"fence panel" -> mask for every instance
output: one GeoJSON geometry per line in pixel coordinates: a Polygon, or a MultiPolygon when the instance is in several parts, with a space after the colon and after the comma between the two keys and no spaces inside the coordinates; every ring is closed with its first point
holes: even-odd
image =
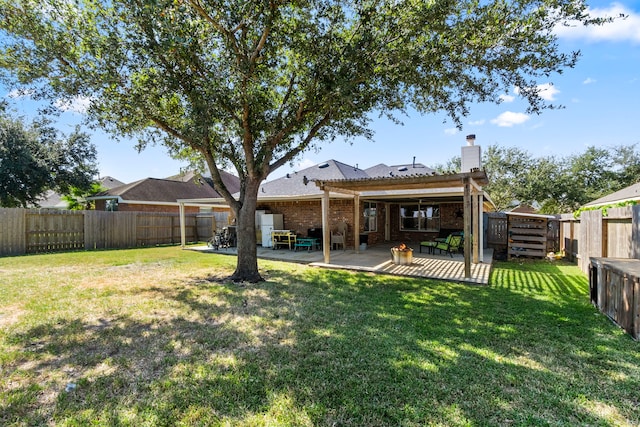
{"type": "Polygon", "coordinates": [[[0,256],[15,255],[21,255],[26,253],[25,216],[27,209],[17,208],[0,208],[0,256]]]}
{"type": "Polygon", "coordinates": [[[84,249],[84,214],[80,211],[73,211],[46,209],[31,209],[26,212],[25,224],[26,234],[26,253],[32,253],[53,252],[62,251],[79,250],[84,249]]]}
{"type": "Polygon", "coordinates": [[[136,245],[141,247],[175,243],[172,238],[173,232],[173,220],[176,216],[172,214],[156,213],[141,213],[137,216],[136,229],[136,245]]]}
{"type": "MultiPolygon", "coordinates": [[[[199,222],[201,219],[198,215],[194,214],[185,215],[185,236],[186,242],[195,242],[204,240],[208,240],[211,236],[211,231],[205,232],[204,235],[200,236],[199,229],[200,229],[199,222]]],[[[176,239],[175,243],[180,243],[180,227],[179,216],[174,221],[174,226],[173,230],[174,236],[173,238],[176,239]]],[[[212,221],[209,217],[209,223],[212,221]]]]}
{"type": "Polygon", "coordinates": [[[507,243],[507,219],[505,213],[491,213],[487,215],[487,227],[486,231],[487,241],[487,246],[496,249],[506,249],[507,243]]]}
{"type": "Polygon", "coordinates": [[[89,250],[96,249],[113,249],[130,248],[136,246],[136,221],[138,213],[134,212],[85,211],[85,248],[89,250]]]}
{"type": "Polygon", "coordinates": [[[584,273],[588,273],[588,270],[591,257],[603,257],[603,223],[601,210],[594,210],[592,211],[586,211],[582,212],[580,217],[579,242],[579,254],[578,265],[584,273]]]}
{"type": "Polygon", "coordinates": [[[609,209],[606,217],[602,218],[605,224],[604,234],[605,239],[605,251],[603,256],[613,258],[633,258],[632,221],[632,206],[627,206],[619,208],[609,209]]]}
{"type": "Polygon", "coordinates": [[[219,231],[224,227],[228,225],[228,220],[229,212],[223,212],[213,211],[215,212],[202,213],[193,215],[194,220],[193,224],[189,223],[189,215],[186,216],[187,233],[187,241],[191,241],[188,237],[190,234],[189,226],[193,225],[194,229],[192,233],[194,236],[194,241],[205,241],[209,239],[214,235],[216,230],[219,231]]]}

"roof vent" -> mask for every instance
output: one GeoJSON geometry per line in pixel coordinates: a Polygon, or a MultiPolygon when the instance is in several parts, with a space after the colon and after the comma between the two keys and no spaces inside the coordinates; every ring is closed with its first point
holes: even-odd
{"type": "Polygon", "coordinates": [[[318,168],[323,169],[329,167],[329,164],[325,162],[325,163],[320,164],[318,167],[318,168]]]}
{"type": "Polygon", "coordinates": [[[398,171],[403,172],[408,170],[409,169],[405,166],[402,166],[398,168],[398,171]]]}

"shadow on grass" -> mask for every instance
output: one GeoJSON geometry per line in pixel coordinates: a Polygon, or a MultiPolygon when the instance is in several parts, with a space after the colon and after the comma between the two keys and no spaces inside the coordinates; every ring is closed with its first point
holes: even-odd
{"type": "MultiPolygon", "coordinates": [[[[570,268],[567,275],[562,266],[497,264],[489,287],[317,269],[301,269],[299,273],[280,271],[276,262],[263,283],[247,286],[213,283],[203,279],[147,290],[181,308],[176,312],[147,313],[144,322],[132,315],[106,317],[94,322],[82,319],[60,320],[8,337],[8,342],[22,354],[15,371],[29,371],[49,382],[24,381],[9,388],[0,419],[3,424],[82,423],[152,425],[236,424],[305,425],[631,425],[640,423],[637,393],[640,375],[638,345],[619,332],[588,303],[586,279],[570,268]],[[63,391],[69,381],[78,385],[74,391],[63,391]]],[[[131,291],[130,299],[143,298],[137,291],[131,291]]]]}

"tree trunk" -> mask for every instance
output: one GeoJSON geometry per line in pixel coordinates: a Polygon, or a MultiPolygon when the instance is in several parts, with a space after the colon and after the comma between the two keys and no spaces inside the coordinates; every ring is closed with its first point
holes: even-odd
{"type": "Polygon", "coordinates": [[[237,263],[236,270],[230,278],[234,282],[244,281],[254,283],[264,280],[261,276],[258,270],[257,255],[257,247],[255,227],[255,213],[257,202],[257,195],[260,182],[251,182],[249,179],[245,182],[246,186],[246,190],[244,194],[244,200],[241,200],[241,206],[237,213],[236,223],[237,243],[237,263]]]}

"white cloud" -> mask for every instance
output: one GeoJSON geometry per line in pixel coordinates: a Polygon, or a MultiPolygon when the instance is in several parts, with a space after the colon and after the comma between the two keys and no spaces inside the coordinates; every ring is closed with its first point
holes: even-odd
{"type": "Polygon", "coordinates": [[[546,83],[537,86],[536,89],[540,97],[547,101],[551,101],[555,100],[555,95],[561,92],[557,88],[550,83],[546,83]]]}
{"type": "Polygon", "coordinates": [[[563,38],[584,40],[592,42],[607,41],[629,41],[633,43],[640,43],[640,15],[619,3],[612,3],[608,8],[587,8],[591,17],[605,18],[610,17],[615,18],[613,22],[604,24],[599,26],[585,26],[579,23],[571,23],[568,25],[560,25],[556,27],[555,32],[558,36],[563,38]]]}
{"type": "Polygon", "coordinates": [[[455,128],[448,128],[444,130],[444,133],[447,135],[455,135],[459,133],[459,131],[458,129],[454,127],[455,128]]]}
{"type": "Polygon", "coordinates": [[[585,79],[582,83],[585,85],[592,84],[596,82],[598,80],[588,77],[590,78],[585,79]]]}
{"type": "Polygon", "coordinates": [[[55,107],[62,111],[67,112],[73,112],[81,114],[85,114],[89,107],[91,103],[91,99],[86,97],[74,97],[73,99],[67,100],[59,100],[54,103],[55,107]]]}
{"type": "Polygon", "coordinates": [[[530,117],[526,114],[507,111],[502,113],[494,119],[491,120],[491,123],[495,124],[500,127],[511,127],[518,124],[521,124],[529,120],[530,117]]]}
{"type": "Polygon", "coordinates": [[[469,125],[474,126],[480,126],[484,124],[485,123],[485,119],[479,119],[481,120],[471,121],[470,120],[469,125]]]}
{"type": "Polygon", "coordinates": [[[515,96],[506,94],[503,94],[499,96],[499,97],[502,102],[509,103],[514,101],[515,100],[515,96]]]}
{"type": "Polygon", "coordinates": [[[10,91],[7,95],[8,98],[16,99],[29,98],[33,92],[32,90],[26,89],[15,89],[10,91]]]}

